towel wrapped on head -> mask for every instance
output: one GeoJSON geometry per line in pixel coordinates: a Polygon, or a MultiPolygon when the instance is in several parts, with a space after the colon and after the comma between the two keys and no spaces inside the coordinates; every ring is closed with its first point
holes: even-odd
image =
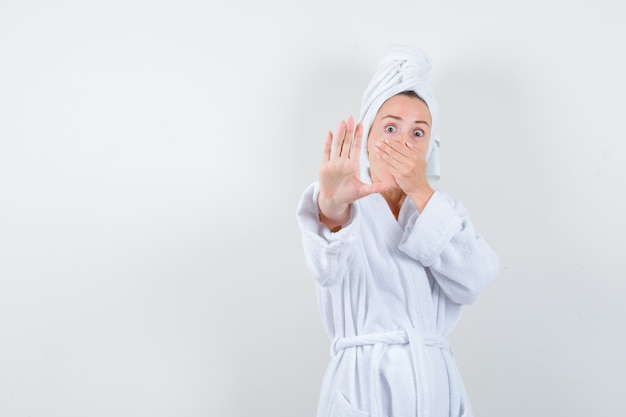
{"type": "Polygon", "coordinates": [[[430,57],[418,47],[402,45],[390,45],[384,50],[376,72],[370,82],[363,95],[360,120],[363,125],[364,134],[360,160],[361,172],[361,180],[367,183],[372,183],[369,171],[369,161],[367,147],[367,138],[373,122],[381,106],[390,98],[405,91],[414,91],[427,104],[432,118],[431,135],[426,157],[427,164],[426,175],[431,182],[437,181],[440,176],[439,153],[438,108],[433,92],[430,75],[431,65],[430,57]]]}

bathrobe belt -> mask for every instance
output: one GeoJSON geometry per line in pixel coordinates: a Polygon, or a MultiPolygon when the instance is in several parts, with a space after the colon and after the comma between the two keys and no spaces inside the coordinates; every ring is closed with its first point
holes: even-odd
{"type": "Polygon", "coordinates": [[[387,345],[398,344],[408,344],[410,348],[413,370],[414,385],[416,390],[417,416],[422,417],[430,417],[431,413],[432,386],[430,361],[426,358],[426,348],[438,348],[453,354],[451,346],[448,340],[441,336],[435,335],[425,335],[414,329],[382,333],[369,334],[340,338],[336,338],[331,346],[331,353],[335,356],[339,351],[360,346],[369,345],[373,346],[370,365],[370,399],[372,403],[371,417],[384,417],[382,408],[380,380],[380,364],[387,345]]]}

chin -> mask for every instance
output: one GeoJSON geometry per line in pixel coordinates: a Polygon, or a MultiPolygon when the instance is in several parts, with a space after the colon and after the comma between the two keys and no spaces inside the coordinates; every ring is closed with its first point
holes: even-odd
{"type": "Polygon", "coordinates": [[[392,190],[401,190],[400,186],[399,186],[395,180],[396,179],[392,179],[391,181],[387,183],[389,185],[389,189],[392,190]]]}
{"type": "Polygon", "coordinates": [[[372,176],[372,180],[376,182],[380,182],[386,184],[388,184],[390,188],[399,188],[399,186],[394,177],[389,172],[385,171],[381,172],[379,172],[378,175],[374,175],[372,176]]]}

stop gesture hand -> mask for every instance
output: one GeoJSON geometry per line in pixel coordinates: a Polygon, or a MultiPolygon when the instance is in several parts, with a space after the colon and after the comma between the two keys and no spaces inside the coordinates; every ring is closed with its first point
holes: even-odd
{"type": "Polygon", "coordinates": [[[365,184],[359,179],[360,167],[359,161],[361,149],[363,129],[360,123],[355,126],[354,121],[351,116],[347,121],[341,121],[334,137],[332,131],[328,133],[324,146],[323,157],[319,172],[320,193],[318,200],[320,211],[320,220],[328,226],[331,230],[346,223],[349,218],[349,205],[358,199],[373,193],[381,192],[387,189],[387,185],[382,183],[365,184]]]}

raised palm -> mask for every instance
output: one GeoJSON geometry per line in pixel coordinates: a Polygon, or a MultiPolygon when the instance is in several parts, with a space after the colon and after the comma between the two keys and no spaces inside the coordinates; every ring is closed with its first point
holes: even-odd
{"type": "Polygon", "coordinates": [[[381,183],[367,184],[362,182],[359,177],[360,167],[359,161],[362,141],[362,124],[354,125],[354,121],[351,117],[346,121],[341,121],[337,130],[335,138],[329,131],[324,145],[323,158],[320,168],[319,174],[320,194],[318,202],[322,213],[329,219],[337,219],[344,217],[349,205],[358,199],[373,193],[384,191],[388,186],[381,183]]]}

